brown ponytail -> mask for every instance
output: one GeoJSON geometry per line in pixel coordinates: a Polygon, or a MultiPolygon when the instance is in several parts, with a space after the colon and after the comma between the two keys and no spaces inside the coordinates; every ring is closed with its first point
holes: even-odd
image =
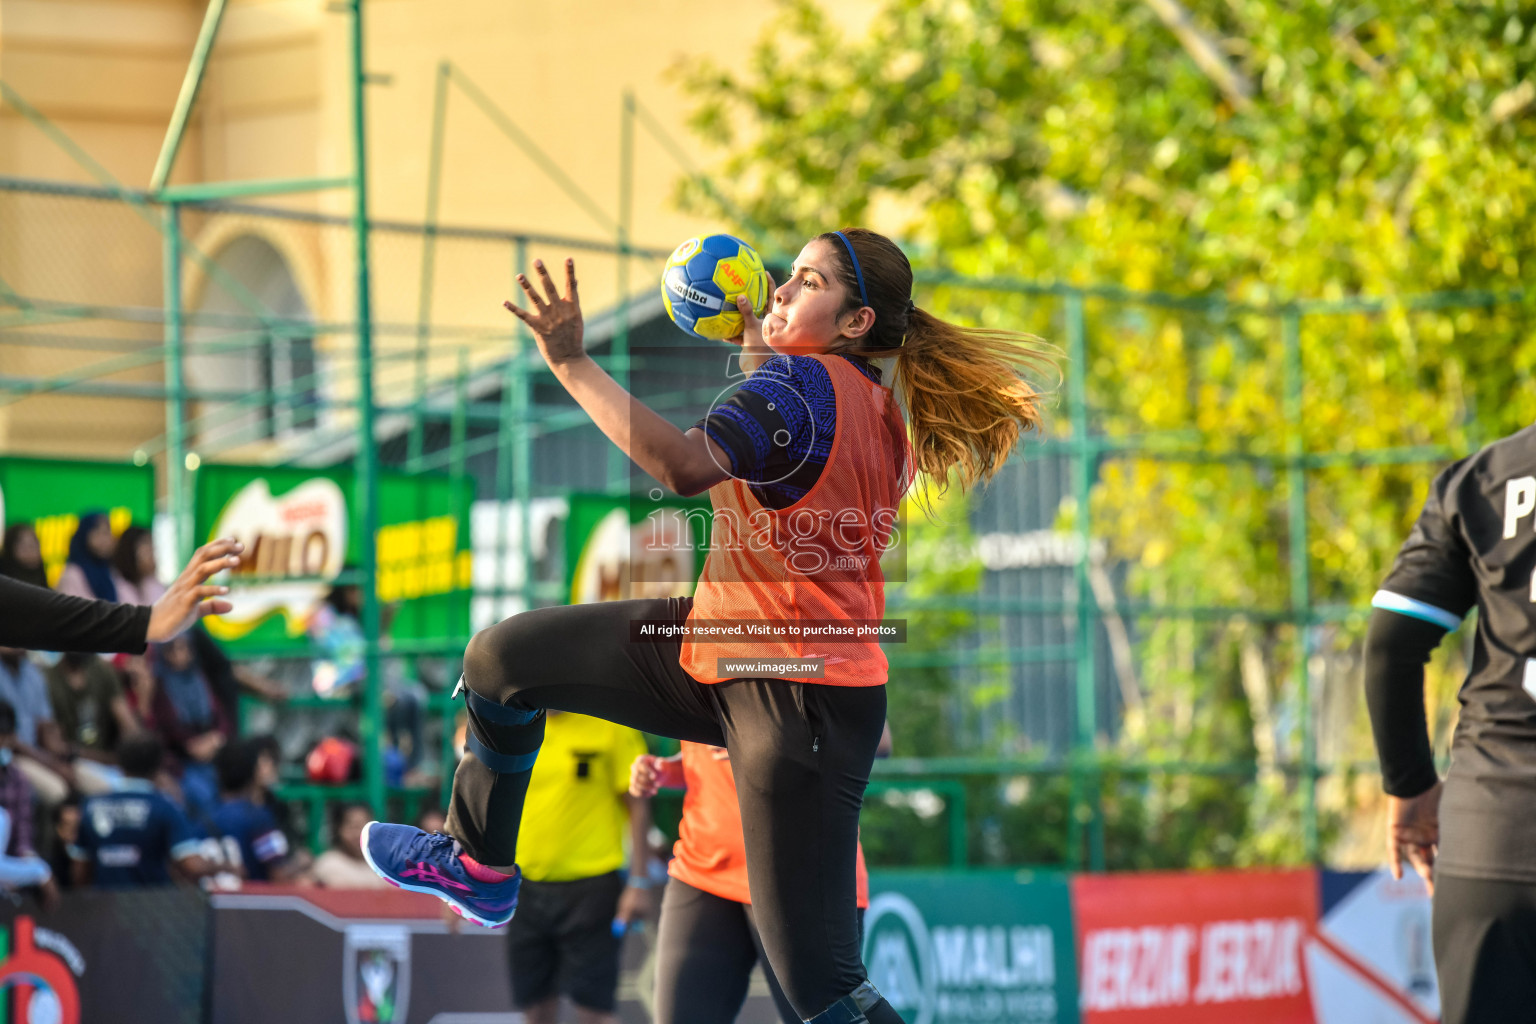
{"type": "MultiPolygon", "coordinates": [[[[912,271],[899,246],[883,235],[852,227],[841,233],[854,248],[875,320],[862,347],[841,350],[872,358],[897,358],[894,386],[907,413],[916,469],[936,483],[942,494],[953,475],[964,491],[987,481],[1005,464],[1023,432],[1042,428],[1042,394],[1024,375],[1028,371],[1059,377],[1059,368],[1052,349],[1035,337],[1017,332],[960,327],[914,306],[911,300],[912,271]]],[[[853,264],[836,232],[818,236],[829,243],[837,258],[838,279],[850,293],[850,310],[859,308],[860,294],[853,264]]]]}

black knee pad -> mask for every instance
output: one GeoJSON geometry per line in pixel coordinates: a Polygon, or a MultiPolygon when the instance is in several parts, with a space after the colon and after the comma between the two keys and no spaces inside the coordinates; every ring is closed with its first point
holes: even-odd
{"type": "Polygon", "coordinates": [[[869,1024],[864,1011],[879,1003],[882,997],[870,981],[865,980],[850,994],[841,998],[812,1018],[808,1019],[804,1024],[869,1024]]]}
{"type": "Polygon", "coordinates": [[[517,774],[531,770],[543,739],[545,715],[544,710],[515,705],[502,705],[488,699],[467,686],[462,676],[452,696],[464,695],[469,719],[466,749],[497,774],[517,774]]]}

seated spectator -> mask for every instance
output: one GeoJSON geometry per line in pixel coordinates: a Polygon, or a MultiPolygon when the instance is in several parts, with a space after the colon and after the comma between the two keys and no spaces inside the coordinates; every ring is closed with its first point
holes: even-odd
{"type": "Polygon", "coordinates": [[[152,533],[144,527],[133,525],[127,528],[117,540],[111,558],[111,576],[120,602],[141,605],[153,605],[167,588],[157,579],[157,568],[152,533]]]}
{"type": "MultiPolygon", "coordinates": [[[[232,663],[199,622],[189,632],[198,664],[221,704],[226,717],[233,722],[237,717],[238,690],[243,687],[270,701],[280,700],[285,695],[281,687],[245,666],[232,663]]],[[[122,603],[152,605],[167,589],[159,580],[152,533],[141,526],[129,526],[117,540],[112,559],[112,580],[122,603]]]]}
{"type": "Polygon", "coordinates": [[[0,574],[27,583],[45,588],[49,586],[38,537],[31,523],[16,523],[6,528],[0,548],[0,574]]]}
{"type": "Polygon", "coordinates": [[[229,723],[195,661],[189,635],[184,633],[166,642],[151,647],[146,664],[144,659],[135,659],[130,666],[130,702],[147,729],[157,735],[179,764],[181,786],[188,812],[198,821],[210,815],[218,803],[218,783],[212,760],[231,733],[229,723]]]}
{"type": "Polygon", "coordinates": [[[369,807],[361,803],[346,803],[337,806],[333,815],[333,845],[316,859],[309,874],[315,882],[326,887],[355,889],[388,887],[388,883],[373,872],[364,859],[360,844],[363,827],[374,817],[369,807]]]}
{"type": "Polygon", "coordinates": [[[51,816],[52,835],[48,858],[55,884],[64,889],[73,888],[74,876],[71,866],[73,860],[78,859],[79,851],[78,843],[81,806],[76,798],[71,797],[55,807],[51,816]]]}
{"type": "MultiPolygon", "coordinates": [[[[309,620],[308,633],[326,656],[314,666],[312,686],[320,696],[342,696],[360,686],[366,673],[365,651],[366,640],[361,623],[362,589],[354,583],[332,587],[323,603],[309,620]]],[[[425,752],[424,729],[425,692],[420,683],[404,678],[398,659],[387,659],[383,662],[385,723],[390,745],[404,757],[399,769],[402,775],[416,767],[425,752]]],[[[381,613],[381,628],[386,635],[398,607],[386,604],[381,613]]],[[[387,645],[387,636],[381,636],[380,645],[387,645]]]]}
{"type": "Polygon", "coordinates": [[[0,888],[13,889],[28,886],[39,886],[51,881],[52,871],[48,864],[36,854],[32,840],[33,832],[34,802],[32,788],[27,779],[14,763],[17,718],[14,707],[0,700],[0,888]]]}
{"type": "Polygon", "coordinates": [[[429,807],[420,813],[416,826],[425,832],[442,832],[446,826],[446,815],[439,807],[429,807]]]}
{"type": "Polygon", "coordinates": [[[82,763],[82,770],[77,772],[70,762],[70,751],[53,716],[46,680],[41,670],[20,649],[0,647],[0,699],[12,705],[16,718],[16,765],[27,777],[36,795],[45,807],[51,808],[64,800],[73,786],[90,793],[106,792],[112,786],[111,774],[82,763]]]}
{"type": "Polygon", "coordinates": [[[238,847],[242,877],[256,881],[285,881],[297,875],[289,862],[289,843],[266,804],[270,788],[277,780],[276,762],[260,739],[244,738],[228,742],[215,757],[222,800],[209,819],[210,833],[238,847]]]}
{"type": "Polygon", "coordinates": [[[111,560],[117,545],[106,512],[95,511],[83,515],[70,542],[68,558],[56,588],[61,592],[79,597],[115,602],[120,600],[113,577],[111,560]]]}
{"type": "Polygon", "coordinates": [[[151,734],[140,733],[125,737],[118,750],[124,778],[115,792],[88,798],[83,805],[77,846],[80,857],[73,865],[76,885],[124,888],[164,885],[172,883],[172,865],[184,877],[195,878],[211,872],[211,867],[202,855],[203,840],[184,813],[155,787],[153,780],[165,752],[159,738],[151,734]]]}
{"type": "Polygon", "coordinates": [[[74,755],[103,764],[115,764],[115,750],[121,736],[138,731],[141,727],[129,705],[118,672],[97,654],[66,653],[46,673],[50,705],[64,741],[74,755]]]}
{"type": "Polygon", "coordinates": [[[287,691],[282,685],[258,672],[250,665],[232,661],[202,625],[198,624],[188,631],[199,667],[212,689],[226,718],[230,721],[238,721],[238,698],[243,689],[271,703],[279,703],[286,699],[287,691]]]}

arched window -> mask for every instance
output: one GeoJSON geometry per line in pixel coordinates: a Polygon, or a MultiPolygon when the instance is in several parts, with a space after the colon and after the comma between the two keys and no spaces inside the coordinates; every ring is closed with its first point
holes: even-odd
{"type": "Polygon", "coordinates": [[[319,403],[324,392],[323,368],[310,325],[313,319],[284,257],[267,240],[247,234],[227,244],[215,257],[220,272],[211,275],[198,305],[190,313],[188,380],[196,390],[218,393],[219,397],[200,404],[194,425],[196,445],[211,450],[226,449],[254,441],[285,438],[320,426],[325,417],[319,403]]]}

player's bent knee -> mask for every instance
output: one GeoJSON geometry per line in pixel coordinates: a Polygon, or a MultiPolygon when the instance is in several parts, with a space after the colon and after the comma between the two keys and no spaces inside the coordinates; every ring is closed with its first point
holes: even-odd
{"type": "Polygon", "coordinates": [[[463,672],[466,686],[487,699],[502,703],[517,693],[520,681],[527,675],[514,670],[517,665],[529,665],[535,631],[524,620],[527,613],[520,613],[474,633],[465,651],[463,672]]]}

